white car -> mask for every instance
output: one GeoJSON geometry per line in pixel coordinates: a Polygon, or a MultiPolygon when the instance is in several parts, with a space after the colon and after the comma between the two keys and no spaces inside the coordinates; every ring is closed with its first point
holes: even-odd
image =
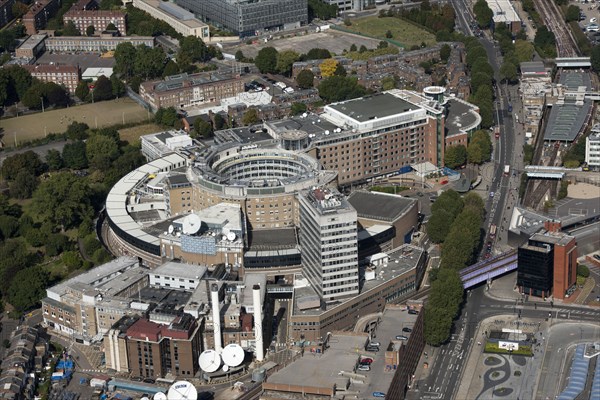
{"type": "Polygon", "coordinates": [[[591,18],[590,20],[590,24],[596,24],[597,22],[597,18],[591,18]]]}
{"type": "Polygon", "coordinates": [[[370,366],[368,365],[359,365],[358,370],[361,371],[370,371],[370,366]]]}
{"type": "Polygon", "coordinates": [[[490,192],[489,194],[490,198],[493,198],[495,194],[494,192],[490,192]]]}

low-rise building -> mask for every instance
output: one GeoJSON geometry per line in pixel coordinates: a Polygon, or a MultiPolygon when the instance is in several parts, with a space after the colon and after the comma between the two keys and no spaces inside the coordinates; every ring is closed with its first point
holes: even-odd
{"type": "Polygon", "coordinates": [[[21,58],[33,59],[45,51],[45,41],[48,35],[44,34],[34,34],[27,38],[15,51],[16,57],[21,58]]]}
{"type": "Polygon", "coordinates": [[[23,65],[24,68],[34,77],[44,82],[52,82],[65,87],[69,93],[74,93],[80,80],[80,72],[78,66],[70,65],[55,65],[46,64],[42,65],[23,65]]]}
{"type": "Polygon", "coordinates": [[[82,35],[86,35],[87,28],[91,26],[94,27],[95,32],[101,32],[106,31],[108,26],[112,24],[121,34],[126,34],[126,13],[116,10],[98,10],[97,3],[93,0],[79,0],[64,14],[63,19],[64,23],[72,22],[82,35]]]}
{"type": "Polygon", "coordinates": [[[591,134],[586,138],[585,161],[589,167],[595,169],[600,168],[600,132],[596,132],[591,134]]]}
{"type": "Polygon", "coordinates": [[[178,32],[184,36],[194,36],[200,38],[206,42],[210,40],[210,31],[208,25],[195,17],[194,14],[180,7],[174,3],[155,0],[133,0],[133,5],[149,14],[153,17],[166,22],[178,32]]]}
{"type": "Polygon", "coordinates": [[[60,0],[38,0],[30,7],[28,12],[23,16],[22,21],[28,34],[35,34],[40,30],[45,28],[49,19],[53,17],[60,6],[60,0]]]}
{"type": "Polygon", "coordinates": [[[178,149],[184,147],[191,146],[193,142],[190,136],[183,131],[169,130],[171,131],[160,132],[143,136],[140,138],[141,142],[141,151],[148,161],[151,161],[162,157],[168,154],[174,153],[178,149]]]}
{"type": "Polygon", "coordinates": [[[45,46],[48,51],[59,52],[93,52],[100,53],[108,51],[114,51],[119,44],[127,42],[132,44],[135,47],[142,45],[152,48],[155,44],[155,38],[144,36],[124,36],[102,35],[100,36],[56,36],[50,37],[45,40],[45,46]]]}
{"type": "Polygon", "coordinates": [[[26,325],[21,325],[16,329],[11,338],[1,363],[0,368],[0,399],[30,399],[34,397],[35,391],[35,378],[31,374],[35,371],[36,365],[36,359],[43,362],[46,355],[47,347],[44,345],[37,345],[39,340],[39,332],[37,328],[30,327],[26,325]]]}
{"type": "Polygon", "coordinates": [[[244,92],[244,82],[239,77],[228,74],[222,74],[214,72],[208,72],[206,73],[199,73],[190,75],[186,73],[167,77],[162,80],[156,81],[145,82],[140,85],[139,92],[141,97],[155,110],[162,108],[174,107],[178,109],[186,107],[195,106],[219,102],[222,99],[235,96],[240,93],[244,92]]]}

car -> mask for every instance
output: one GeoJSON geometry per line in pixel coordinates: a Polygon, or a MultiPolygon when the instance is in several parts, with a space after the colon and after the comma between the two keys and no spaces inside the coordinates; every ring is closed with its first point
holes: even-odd
{"type": "Polygon", "coordinates": [[[490,192],[489,194],[490,198],[493,198],[495,194],[494,192],[490,192]]]}
{"type": "Polygon", "coordinates": [[[138,376],[134,377],[133,378],[132,376],[131,381],[138,382],[142,382],[143,378],[138,376]]]}
{"type": "Polygon", "coordinates": [[[412,329],[407,327],[405,327],[401,330],[404,332],[408,332],[408,333],[412,332],[412,329]]]}
{"type": "Polygon", "coordinates": [[[369,365],[365,364],[362,364],[358,366],[358,370],[361,371],[370,371],[370,369],[371,369],[369,365]]]}
{"type": "Polygon", "coordinates": [[[486,248],[489,252],[492,248],[492,242],[490,241],[488,241],[486,247],[486,248]]]}
{"type": "Polygon", "coordinates": [[[416,193],[418,197],[422,197],[425,195],[421,192],[418,192],[416,193]]]}
{"type": "Polygon", "coordinates": [[[419,312],[417,310],[409,309],[408,312],[408,314],[417,315],[419,312]]]}
{"type": "Polygon", "coordinates": [[[378,398],[385,398],[386,394],[383,392],[376,391],[378,392],[373,392],[372,395],[373,397],[378,398]]]}
{"type": "Polygon", "coordinates": [[[380,347],[381,345],[381,343],[377,341],[370,341],[369,343],[369,347],[370,346],[380,347]]]}
{"type": "Polygon", "coordinates": [[[403,335],[398,335],[394,338],[397,340],[408,340],[408,337],[407,337],[403,335]]]}
{"type": "Polygon", "coordinates": [[[374,352],[378,352],[379,351],[379,347],[375,346],[367,346],[366,349],[366,351],[374,352]]]}
{"type": "Polygon", "coordinates": [[[590,24],[594,24],[598,22],[597,18],[591,18],[590,20],[590,24]]]}
{"type": "Polygon", "coordinates": [[[594,254],[593,257],[598,260],[600,260],[600,255],[598,254],[594,254]]]}
{"type": "Polygon", "coordinates": [[[153,384],[155,383],[155,380],[151,378],[145,378],[143,381],[144,383],[153,384]]]}
{"type": "Polygon", "coordinates": [[[361,364],[371,364],[373,361],[373,359],[369,357],[364,357],[366,358],[362,358],[360,361],[361,364]]]}

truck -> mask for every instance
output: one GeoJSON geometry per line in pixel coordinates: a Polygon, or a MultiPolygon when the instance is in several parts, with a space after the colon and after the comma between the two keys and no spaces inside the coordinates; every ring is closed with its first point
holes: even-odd
{"type": "Polygon", "coordinates": [[[504,176],[508,176],[510,172],[510,165],[505,165],[504,168],[504,176]]]}

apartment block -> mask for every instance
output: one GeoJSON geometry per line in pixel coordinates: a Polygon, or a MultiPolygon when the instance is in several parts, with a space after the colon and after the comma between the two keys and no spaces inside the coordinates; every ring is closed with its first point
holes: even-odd
{"type": "Polygon", "coordinates": [[[43,65],[23,65],[24,68],[34,77],[44,82],[52,82],[65,87],[70,94],[74,93],[80,80],[80,72],[78,66],[70,65],[52,65],[47,64],[43,65]]]}
{"type": "Polygon", "coordinates": [[[0,29],[13,19],[12,6],[15,4],[16,0],[1,0],[0,3],[0,29]]]}
{"type": "Polygon", "coordinates": [[[89,52],[102,53],[108,51],[114,51],[119,44],[127,42],[132,44],[135,47],[142,45],[153,48],[155,44],[155,38],[142,36],[121,36],[103,35],[99,37],[95,36],[91,37],[85,36],[56,36],[50,37],[45,40],[45,46],[48,51],[61,53],[78,52],[89,52]]]}
{"type": "Polygon", "coordinates": [[[178,32],[184,36],[194,36],[200,38],[206,42],[210,40],[210,30],[208,25],[195,17],[193,13],[171,2],[155,0],[133,0],[134,7],[139,8],[155,18],[166,22],[178,32]]]}
{"type": "Polygon", "coordinates": [[[600,132],[593,132],[586,138],[585,161],[589,167],[595,169],[600,167],[600,132]]]}
{"type": "Polygon", "coordinates": [[[22,21],[28,34],[35,34],[40,30],[45,28],[49,19],[53,17],[60,7],[60,0],[38,0],[29,9],[29,11],[23,16],[22,21]]]}
{"type": "Polygon", "coordinates": [[[34,34],[27,38],[15,51],[16,57],[21,58],[33,59],[45,51],[45,41],[48,35],[44,34],[34,34]]]}
{"type": "Polygon", "coordinates": [[[126,34],[126,14],[120,11],[104,10],[86,10],[76,9],[74,5],[63,17],[64,23],[72,22],[82,35],[85,35],[88,27],[92,25],[97,33],[106,31],[110,24],[114,25],[121,34],[126,34]]]}

